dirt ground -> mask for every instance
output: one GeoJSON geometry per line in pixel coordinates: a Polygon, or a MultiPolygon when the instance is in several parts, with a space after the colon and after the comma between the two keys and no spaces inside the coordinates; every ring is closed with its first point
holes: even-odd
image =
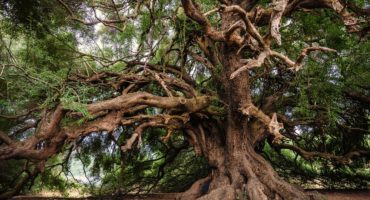
{"type": "MultiPolygon", "coordinates": [[[[29,196],[20,196],[14,197],[11,199],[16,200],[34,200],[38,199],[45,200],[96,200],[100,199],[103,200],[111,199],[124,200],[174,200],[177,194],[173,193],[170,193],[166,194],[151,194],[143,196],[131,195],[126,196],[122,197],[115,197],[109,196],[111,197],[95,198],[73,198],[51,197],[29,196]]],[[[328,200],[370,200],[370,190],[321,190],[317,191],[327,196],[328,200]]]]}
{"type": "Polygon", "coordinates": [[[319,192],[327,196],[328,200],[370,200],[370,190],[323,190],[319,192]]]}

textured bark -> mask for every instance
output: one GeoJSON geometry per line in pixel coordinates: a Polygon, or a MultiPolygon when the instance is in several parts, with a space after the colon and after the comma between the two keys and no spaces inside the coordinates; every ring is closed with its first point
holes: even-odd
{"type": "MultiPolygon", "coordinates": [[[[200,190],[195,189],[199,182],[196,182],[185,194],[192,193],[192,197],[201,196],[197,199],[221,199],[226,200],[243,199],[246,195],[250,200],[291,199],[298,199],[307,200],[312,198],[302,190],[288,183],[280,178],[268,162],[261,156],[254,151],[254,144],[266,137],[266,123],[271,130],[271,123],[276,122],[276,114],[271,118],[257,109],[251,109],[248,114],[260,118],[262,123],[250,122],[247,116],[240,112],[240,105],[247,105],[252,104],[248,73],[240,70],[243,65],[242,58],[238,53],[238,48],[224,42],[220,52],[221,56],[220,61],[222,65],[222,76],[220,81],[224,89],[219,95],[224,102],[228,105],[227,115],[227,119],[224,132],[218,134],[212,133],[212,130],[206,130],[204,142],[200,144],[204,156],[208,161],[212,168],[211,180],[207,195],[200,196],[200,190]],[[238,76],[234,75],[237,71],[238,76]]],[[[223,8],[227,11],[222,14],[222,25],[221,29],[225,30],[237,19],[230,10],[234,10],[244,15],[239,7],[230,7],[223,8]]],[[[264,58],[258,58],[258,63],[253,65],[262,65],[264,58]]],[[[277,39],[277,33],[275,29],[272,37],[277,39]]],[[[184,196],[179,199],[192,199],[188,196],[184,196]]],[[[253,33],[253,26],[249,25],[250,32],[253,33]]],[[[196,140],[201,141],[201,135],[196,140]]],[[[258,41],[258,35],[254,34],[257,39],[258,41]]]]}

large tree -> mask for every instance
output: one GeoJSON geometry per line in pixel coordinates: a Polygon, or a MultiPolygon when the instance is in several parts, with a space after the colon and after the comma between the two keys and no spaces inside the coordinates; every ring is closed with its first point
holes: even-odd
{"type": "Polygon", "coordinates": [[[366,1],[322,0],[246,0],[194,1],[190,0],[174,1],[169,0],[109,1],[40,0],[36,1],[2,1],[2,30],[0,78],[0,94],[2,106],[0,141],[0,160],[27,160],[23,168],[27,173],[18,180],[13,189],[3,193],[2,198],[17,194],[26,183],[43,171],[48,160],[59,153],[74,150],[66,147],[71,144],[78,145],[91,134],[109,134],[122,155],[126,154],[147,141],[148,134],[152,134],[165,142],[182,135],[198,156],[203,156],[212,171],[208,176],[197,181],[178,198],[183,199],[236,199],[248,195],[248,199],[319,199],[316,195],[308,194],[280,178],[271,165],[261,153],[261,146],[270,145],[277,151],[288,149],[304,159],[326,159],[337,165],[351,164],[354,157],[369,157],[369,129],[370,87],[369,61],[368,22],[369,9],[366,1]],[[18,123],[23,123],[30,115],[33,122],[19,128],[13,128],[18,123]],[[159,134],[152,129],[159,128],[166,131],[159,134]],[[205,192],[204,184],[210,186],[205,192]]]}

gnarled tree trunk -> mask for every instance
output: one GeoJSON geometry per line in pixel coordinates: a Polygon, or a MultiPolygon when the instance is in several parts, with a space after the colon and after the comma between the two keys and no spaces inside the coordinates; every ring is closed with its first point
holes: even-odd
{"type": "Polygon", "coordinates": [[[319,199],[322,197],[310,195],[281,179],[268,162],[254,150],[254,145],[251,141],[253,140],[251,131],[259,131],[250,129],[247,118],[237,120],[239,114],[233,112],[224,126],[227,126],[225,135],[209,133],[205,133],[205,143],[204,148],[205,156],[212,168],[212,172],[210,176],[195,182],[190,189],[180,196],[180,199],[194,199],[211,200],[220,199],[227,200],[244,199],[257,200],[284,199],[288,200],[293,199],[319,199]],[[209,183],[208,190],[206,195],[204,190],[209,183]]]}
{"type": "MultiPolygon", "coordinates": [[[[217,199],[228,200],[242,199],[259,200],[282,199],[286,200],[295,199],[318,199],[321,197],[310,195],[281,179],[271,166],[262,156],[255,152],[254,147],[257,143],[268,136],[265,126],[257,120],[254,121],[240,112],[240,105],[244,105],[252,102],[248,73],[243,73],[231,80],[229,78],[233,72],[242,66],[241,59],[243,58],[237,53],[238,49],[232,47],[225,44],[222,48],[222,58],[221,62],[223,69],[221,80],[223,91],[220,95],[223,101],[228,105],[227,118],[223,125],[224,127],[221,132],[209,130],[202,131],[204,136],[200,136],[197,140],[200,141],[203,154],[212,168],[212,174],[204,179],[198,180],[190,189],[180,196],[180,199],[192,199],[213,200],[217,199]],[[204,194],[204,188],[209,184],[207,194],[204,194]]],[[[234,15],[223,15],[223,24],[226,28],[233,20],[234,15]]]]}

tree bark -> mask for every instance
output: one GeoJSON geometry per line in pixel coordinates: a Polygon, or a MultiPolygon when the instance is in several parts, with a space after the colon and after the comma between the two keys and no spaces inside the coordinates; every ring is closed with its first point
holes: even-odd
{"type": "MultiPolygon", "coordinates": [[[[307,194],[302,190],[292,185],[281,179],[268,162],[261,156],[255,152],[254,147],[256,143],[266,138],[266,129],[263,124],[249,119],[240,112],[240,106],[252,102],[250,85],[248,72],[244,72],[232,79],[229,78],[231,74],[243,65],[241,61],[242,56],[237,53],[238,49],[223,42],[221,49],[221,54],[220,61],[222,65],[222,70],[221,84],[223,89],[219,94],[222,100],[228,105],[227,116],[227,120],[224,125],[226,127],[224,132],[218,134],[211,130],[206,130],[204,134],[205,142],[202,147],[203,156],[207,159],[209,164],[212,168],[212,173],[210,176],[208,194],[202,195],[201,187],[195,187],[200,184],[197,182],[178,199],[184,200],[193,199],[212,200],[216,199],[231,200],[239,199],[260,200],[299,200],[320,199],[320,197],[307,194]]],[[[225,29],[236,20],[235,15],[224,13],[222,16],[222,25],[221,29],[225,29]]],[[[204,185],[204,178],[199,181],[204,185]]]]}
{"type": "Polygon", "coordinates": [[[205,139],[204,155],[212,168],[212,173],[207,177],[196,182],[190,189],[180,196],[180,200],[189,200],[193,199],[210,200],[218,199],[229,200],[241,199],[256,200],[300,200],[321,199],[322,197],[312,194],[307,194],[301,189],[292,185],[281,179],[268,162],[254,150],[254,145],[251,141],[251,131],[248,127],[247,119],[242,123],[235,123],[235,119],[231,116],[227,122],[227,129],[225,134],[218,134],[207,133],[205,139]],[[204,185],[209,184],[208,191],[204,195],[204,185]]]}

